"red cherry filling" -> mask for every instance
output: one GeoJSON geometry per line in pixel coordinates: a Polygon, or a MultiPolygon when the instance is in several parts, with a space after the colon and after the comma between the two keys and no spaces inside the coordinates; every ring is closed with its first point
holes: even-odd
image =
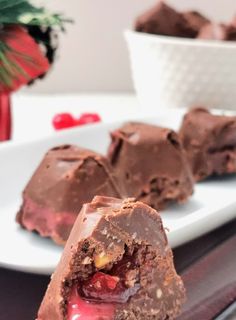
{"type": "Polygon", "coordinates": [[[81,284],[81,295],[85,297],[87,300],[99,302],[100,301],[110,303],[126,303],[130,297],[134,295],[138,291],[140,287],[134,261],[131,256],[129,257],[123,257],[123,259],[116,264],[114,264],[113,268],[109,271],[109,275],[102,272],[98,272],[93,275],[90,279],[81,284]]]}
{"type": "Polygon", "coordinates": [[[138,267],[135,260],[130,256],[126,256],[112,267],[108,274],[99,271],[92,275],[89,279],[78,284],[72,290],[68,305],[68,320],[112,320],[115,312],[116,304],[126,303],[131,296],[135,295],[140,288],[138,267]]]}
{"type": "Polygon", "coordinates": [[[69,298],[68,309],[67,316],[68,314],[68,320],[109,320],[113,319],[115,310],[115,306],[113,304],[101,303],[94,303],[87,301],[83,300],[78,293],[78,291],[77,286],[74,286],[72,290],[71,294],[69,298]]]}
{"type": "Polygon", "coordinates": [[[127,302],[129,298],[137,292],[140,286],[136,284],[132,287],[128,288],[122,280],[117,277],[112,276],[99,272],[98,272],[89,280],[84,283],[81,288],[82,294],[87,300],[91,301],[111,303],[123,303],[127,302]]]}

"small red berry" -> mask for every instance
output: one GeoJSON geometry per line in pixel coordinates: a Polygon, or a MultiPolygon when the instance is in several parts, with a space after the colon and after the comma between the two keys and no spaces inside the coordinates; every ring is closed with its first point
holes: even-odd
{"type": "Polygon", "coordinates": [[[62,114],[57,114],[53,119],[53,125],[56,130],[58,130],[73,127],[76,125],[76,121],[73,116],[69,113],[60,113],[62,114]]]}
{"type": "Polygon", "coordinates": [[[94,113],[83,113],[77,121],[77,125],[83,125],[93,123],[99,122],[101,121],[101,117],[98,114],[94,113]]]}

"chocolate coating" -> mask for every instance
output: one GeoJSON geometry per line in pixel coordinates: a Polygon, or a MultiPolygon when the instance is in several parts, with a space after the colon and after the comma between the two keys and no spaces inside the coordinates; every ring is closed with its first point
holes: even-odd
{"type": "Polygon", "coordinates": [[[179,12],[169,6],[163,1],[159,1],[155,6],[137,18],[135,24],[135,31],[159,35],[168,36],[190,38],[195,38],[209,40],[213,40],[236,41],[236,21],[235,17],[230,23],[226,24],[212,22],[198,11],[193,11],[179,12]]]}
{"type": "Polygon", "coordinates": [[[189,24],[187,19],[180,13],[176,11],[165,3],[160,1],[152,8],[137,18],[135,25],[135,29],[136,31],[148,33],[160,35],[180,37],[194,38],[196,36],[196,32],[194,28],[189,24]]]}
{"type": "Polygon", "coordinates": [[[227,26],[227,40],[230,41],[236,41],[236,25],[233,25],[231,24],[227,26]]]}
{"type": "Polygon", "coordinates": [[[227,23],[227,31],[228,33],[227,40],[232,41],[236,41],[236,16],[234,16],[232,20],[228,25],[227,23]]]}
{"type": "Polygon", "coordinates": [[[198,181],[202,180],[214,174],[221,175],[227,173],[232,173],[236,172],[236,117],[228,116],[221,116],[212,114],[204,108],[197,108],[190,110],[185,116],[180,131],[180,137],[187,153],[188,159],[192,169],[195,180],[198,181]]]}
{"type": "Polygon", "coordinates": [[[204,16],[199,12],[197,11],[185,11],[187,12],[183,12],[183,15],[185,19],[186,19],[188,23],[195,32],[196,36],[198,34],[201,28],[205,25],[211,21],[206,17],[204,16]]]}
{"type": "MultiPolygon", "coordinates": [[[[172,252],[168,245],[167,240],[160,216],[155,210],[140,202],[136,202],[131,199],[122,200],[100,197],[95,197],[91,203],[84,206],[75,223],[58,266],[52,278],[39,310],[38,315],[38,320],[67,320],[67,308],[71,291],[74,285],[80,283],[98,271],[109,273],[127,254],[135,260],[133,274],[138,275],[139,289],[127,302],[114,304],[114,315],[108,320],[139,320],[148,319],[157,320],[174,319],[179,313],[185,298],[185,292],[182,280],[176,273],[173,263],[172,252]],[[109,257],[109,262],[99,269],[96,265],[96,256],[109,257]]],[[[125,274],[119,274],[120,278],[125,274]]],[[[93,314],[96,319],[96,314],[93,314]]]]}
{"type": "Polygon", "coordinates": [[[134,197],[138,200],[142,201],[157,209],[164,208],[170,201],[185,202],[189,196],[193,193],[193,180],[186,156],[182,146],[176,133],[172,130],[142,123],[127,123],[119,129],[111,133],[112,141],[108,153],[108,158],[117,175],[123,184],[123,193],[126,193],[130,197],[134,197]]]}
{"type": "Polygon", "coordinates": [[[59,244],[64,244],[68,237],[75,220],[81,208],[83,203],[88,202],[97,194],[118,197],[122,197],[114,174],[107,160],[102,156],[94,152],[74,146],[68,146],[55,147],[47,153],[27,185],[23,193],[23,203],[16,219],[25,229],[37,231],[41,236],[50,237],[59,244]]]}

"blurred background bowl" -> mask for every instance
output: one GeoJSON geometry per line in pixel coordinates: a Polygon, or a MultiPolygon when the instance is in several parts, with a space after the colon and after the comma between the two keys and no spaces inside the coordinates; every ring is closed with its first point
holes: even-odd
{"type": "Polygon", "coordinates": [[[231,109],[236,109],[236,43],[232,42],[187,39],[146,34],[133,31],[126,31],[125,35],[128,45],[130,55],[132,74],[134,85],[139,99],[142,105],[146,107],[158,108],[163,107],[188,107],[194,105],[204,105],[209,107],[231,109]]]}

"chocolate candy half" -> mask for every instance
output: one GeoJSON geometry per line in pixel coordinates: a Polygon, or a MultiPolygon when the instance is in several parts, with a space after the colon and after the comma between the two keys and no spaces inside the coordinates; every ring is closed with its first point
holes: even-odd
{"type": "Polygon", "coordinates": [[[73,225],[79,213],[83,203],[91,201],[95,195],[106,195],[116,197],[122,197],[115,175],[107,160],[100,154],[74,146],[66,145],[51,149],[46,155],[28,183],[23,193],[23,203],[17,216],[17,222],[23,227],[31,231],[37,231],[42,237],[51,237],[57,244],[65,244],[73,225]]]}
{"type": "Polygon", "coordinates": [[[185,292],[182,280],[176,273],[173,263],[172,252],[168,245],[167,240],[160,216],[155,210],[144,204],[130,199],[123,200],[105,197],[95,197],[91,203],[84,206],[76,221],[66,245],[62,257],[49,285],[38,313],[38,320],[71,320],[75,319],[86,320],[114,320],[173,319],[180,313],[181,307],[185,299],[185,292]]]}

